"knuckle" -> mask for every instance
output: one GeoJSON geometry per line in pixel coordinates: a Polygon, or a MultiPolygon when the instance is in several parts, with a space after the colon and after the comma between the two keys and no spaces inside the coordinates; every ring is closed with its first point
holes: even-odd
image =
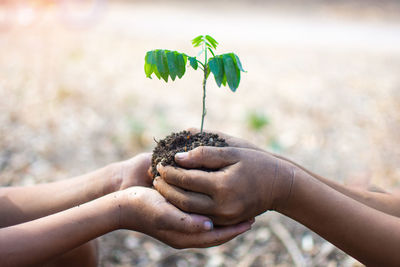
{"type": "Polygon", "coordinates": [[[184,187],[188,185],[189,184],[188,179],[188,177],[186,173],[182,171],[180,171],[176,178],[178,185],[180,185],[184,187]]]}
{"type": "Polygon", "coordinates": [[[221,148],[221,153],[222,157],[228,160],[229,159],[236,159],[238,156],[239,150],[236,148],[230,147],[226,147],[222,149],[221,148]]]}
{"type": "Polygon", "coordinates": [[[179,205],[182,210],[189,211],[191,209],[191,205],[190,200],[186,197],[184,197],[180,199],[179,204],[179,205]]]}
{"type": "Polygon", "coordinates": [[[198,147],[190,151],[189,152],[189,158],[193,160],[195,160],[199,158],[201,158],[201,157],[203,153],[203,147],[198,147]]]}
{"type": "Polygon", "coordinates": [[[231,190],[229,186],[222,178],[221,181],[216,182],[215,187],[217,194],[223,197],[224,199],[228,195],[231,190]]]}
{"type": "Polygon", "coordinates": [[[245,211],[243,205],[239,204],[235,205],[231,205],[222,207],[218,210],[218,216],[224,219],[225,220],[232,221],[241,216],[244,212],[245,211]]]}

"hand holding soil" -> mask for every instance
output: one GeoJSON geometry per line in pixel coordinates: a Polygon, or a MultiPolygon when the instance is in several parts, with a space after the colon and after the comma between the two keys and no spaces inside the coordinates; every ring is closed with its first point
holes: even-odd
{"type": "Polygon", "coordinates": [[[115,163],[110,166],[113,168],[112,176],[116,191],[123,190],[117,193],[117,203],[116,208],[120,213],[117,229],[128,229],[141,232],[149,235],[175,248],[202,247],[206,247],[218,245],[227,242],[239,234],[250,229],[251,222],[247,222],[233,226],[213,229],[213,224],[211,220],[204,216],[188,214],[181,211],[169,203],[155,190],[150,188],[152,185],[152,177],[150,171],[151,153],[143,153],[132,158],[126,161],[115,163]]]}
{"type": "Polygon", "coordinates": [[[119,197],[118,206],[120,210],[120,219],[118,229],[127,229],[141,232],[149,235],[175,248],[204,247],[215,246],[226,242],[232,239],[236,236],[250,229],[251,225],[254,221],[248,221],[233,226],[214,228],[212,222],[207,217],[199,215],[185,213],[166,201],[167,200],[154,189],[143,187],[133,187],[126,190],[122,191],[122,197],[119,197]]]}
{"type": "Polygon", "coordinates": [[[175,160],[182,168],[158,165],[157,169],[162,176],[155,179],[154,186],[166,199],[184,211],[207,215],[211,217],[216,225],[229,225],[250,219],[268,210],[277,209],[284,206],[289,196],[294,172],[294,165],[263,152],[247,148],[225,147],[221,148],[213,147],[199,147],[186,153],[180,153],[175,156],[175,160]]]}

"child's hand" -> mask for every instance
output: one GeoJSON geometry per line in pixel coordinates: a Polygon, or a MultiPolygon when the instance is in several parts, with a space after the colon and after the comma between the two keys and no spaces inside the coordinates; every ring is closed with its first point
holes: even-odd
{"type": "Polygon", "coordinates": [[[139,186],[152,187],[152,178],[149,171],[151,164],[151,153],[142,153],[128,160],[120,162],[115,163],[110,165],[111,171],[111,178],[113,190],[111,191],[117,191],[125,189],[134,186],[139,186]]]}
{"type": "Polygon", "coordinates": [[[251,225],[254,221],[249,221],[233,226],[217,228],[213,228],[212,222],[206,217],[198,215],[184,213],[174,206],[166,201],[156,190],[144,187],[132,187],[121,192],[122,194],[118,203],[118,207],[120,210],[119,228],[133,230],[141,232],[151,236],[175,248],[204,247],[215,246],[226,242],[232,239],[236,236],[250,229],[251,225]]]}
{"type": "Polygon", "coordinates": [[[157,169],[162,176],[155,179],[154,186],[166,199],[184,211],[202,214],[211,217],[216,225],[227,225],[250,219],[268,210],[280,208],[286,202],[289,195],[295,169],[291,164],[266,153],[248,149],[229,147],[220,148],[212,147],[199,147],[189,152],[177,154],[175,158],[176,162],[185,169],[159,165],[157,169]],[[215,171],[209,171],[198,170],[204,168],[215,171]]]}

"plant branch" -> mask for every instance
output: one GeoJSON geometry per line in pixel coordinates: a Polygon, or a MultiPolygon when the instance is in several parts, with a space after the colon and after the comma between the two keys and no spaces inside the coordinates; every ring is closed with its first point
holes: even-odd
{"type": "Polygon", "coordinates": [[[206,113],[205,98],[206,100],[206,92],[207,74],[208,70],[207,65],[207,50],[204,42],[205,60],[203,66],[204,66],[204,70],[203,87],[203,99],[202,116],[200,132],[203,133],[204,120],[206,113]]]}

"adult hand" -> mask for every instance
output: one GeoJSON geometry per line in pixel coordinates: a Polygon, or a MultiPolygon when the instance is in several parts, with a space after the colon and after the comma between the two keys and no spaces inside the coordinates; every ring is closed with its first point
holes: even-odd
{"type": "Polygon", "coordinates": [[[215,246],[226,242],[232,239],[236,236],[250,229],[254,220],[247,221],[233,226],[214,228],[212,223],[209,218],[203,216],[185,213],[166,201],[156,190],[144,187],[132,187],[121,192],[123,196],[118,204],[118,208],[120,209],[119,228],[128,229],[142,232],[155,238],[175,248],[204,247],[215,246]]]}
{"type": "Polygon", "coordinates": [[[276,210],[283,207],[290,195],[290,191],[297,168],[291,164],[266,153],[249,149],[230,147],[219,148],[215,147],[200,147],[185,153],[179,153],[175,156],[175,160],[182,168],[158,165],[157,168],[161,176],[156,178],[153,183],[156,189],[169,201],[182,210],[209,216],[216,225],[229,225],[250,219],[268,210],[276,210]],[[215,171],[203,171],[206,169],[215,171]]]}

